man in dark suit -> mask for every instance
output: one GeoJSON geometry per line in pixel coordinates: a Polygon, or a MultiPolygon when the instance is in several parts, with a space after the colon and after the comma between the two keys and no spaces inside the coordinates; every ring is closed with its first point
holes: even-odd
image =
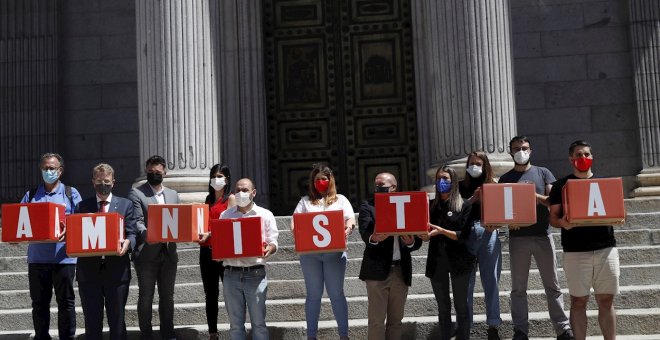
{"type": "Polygon", "coordinates": [[[141,339],[152,339],[152,306],[156,283],[158,284],[159,304],[160,332],[162,339],[175,339],[173,316],[174,312],[174,290],[178,259],[176,242],[148,244],[146,238],[148,222],[148,204],[179,204],[178,192],[162,185],[163,178],[166,174],[166,162],[161,156],[152,156],[146,161],[145,170],[147,177],[147,183],[132,189],[129,194],[129,198],[132,202],[136,214],[138,233],[138,244],[133,254],[133,258],[138,279],[139,294],[138,299],[138,315],[141,339]]]}
{"type": "Polygon", "coordinates": [[[116,212],[124,216],[124,240],[120,240],[122,246],[120,256],[104,256],[82,257],[77,260],[77,277],[80,295],[84,314],[86,339],[102,339],[103,319],[103,309],[105,305],[111,339],[126,339],[125,308],[129,291],[129,286],[131,275],[129,252],[135,246],[137,229],[134,211],[132,203],[127,199],[115,196],[111,192],[115,182],[113,169],[110,165],[102,163],[94,167],[92,181],[96,195],[80,202],[76,208],[76,213],[116,212]]]}
{"type": "MultiPolygon", "coordinates": [[[[390,236],[379,234],[374,234],[375,218],[374,200],[371,199],[362,203],[360,207],[358,220],[361,237],[365,243],[365,248],[359,278],[366,281],[368,297],[368,340],[379,339],[401,339],[402,319],[404,315],[404,306],[407,298],[408,288],[411,284],[412,274],[411,252],[420,248],[423,240],[416,236],[390,236]]],[[[389,173],[379,173],[375,179],[375,192],[393,192],[397,190],[397,182],[395,176],[389,173]]]]}

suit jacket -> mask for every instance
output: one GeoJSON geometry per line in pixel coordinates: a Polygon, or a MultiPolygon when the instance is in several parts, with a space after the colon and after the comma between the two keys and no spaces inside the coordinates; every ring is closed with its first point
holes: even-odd
{"type": "MultiPolygon", "coordinates": [[[[394,237],[391,236],[375,245],[370,243],[369,240],[374,231],[375,221],[375,211],[373,199],[371,199],[362,203],[359,209],[359,215],[358,219],[360,235],[365,243],[365,248],[359,278],[363,280],[372,280],[383,281],[388,277],[391,267],[393,252],[394,237]]],[[[412,273],[411,252],[420,248],[422,244],[422,239],[416,236],[412,247],[406,246],[403,242],[399,241],[399,247],[401,255],[401,260],[400,264],[405,283],[410,287],[412,280],[412,273]]]]}
{"type": "MultiPolygon", "coordinates": [[[[177,248],[176,243],[172,242],[151,244],[147,243],[146,238],[148,222],[148,205],[153,204],[159,204],[153,191],[147,182],[137,187],[131,189],[128,198],[132,201],[136,216],[138,232],[137,245],[133,252],[133,260],[136,262],[150,262],[157,261],[164,244],[167,248],[167,253],[174,262],[178,261],[177,248]]],[[[175,190],[164,187],[164,199],[166,204],[179,204],[179,199],[178,194],[175,190]]]]}
{"type": "MultiPolygon", "coordinates": [[[[113,195],[108,207],[108,212],[116,212],[124,216],[124,237],[130,241],[130,249],[124,256],[106,256],[104,261],[101,256],[85,257],[78,258],[77,265],[77,277],[78,282],[95,283],[120,282],[129,282],[131,278],[130,260],[129,256],[130,250],[135,248],[137,231],[136,220],[132,203],[126,199],[113,195]],[[105,266],[105,270],[101,271],[101,266],[105,266]]],[[[96,196],[80,201],[76,208],[76,213],[94,213],[98,211],[98,206],[96,196]]]]}

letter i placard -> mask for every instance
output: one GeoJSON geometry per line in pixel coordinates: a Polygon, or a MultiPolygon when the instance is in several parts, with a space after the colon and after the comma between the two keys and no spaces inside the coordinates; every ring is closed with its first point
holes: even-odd
{"type": "Polygon", "coordinates": [[[210,224],[211,236],[212,259],[218,260],[234,258],[263,257],[264,241],[262,222],[261,217],[246,217],[248,218],[226,219],[211,220],[210,224]]]}
{"type": "Polygon", "coordinates": [[[78,257],[97,256],[117,256],[121,251],[121,242],[123,242],[124,220],[121,214],[114,212],[107,213],[81,214],[75,214],[67,216],[67,234],[66,251],[68,256],[78,257]]]}
{"type": "Polygon", "coordinates": [[[61,227],[60,222],[65,222],[65,205],[47,202],[37,203],[3,204],[1,209],[2,213],[2,233],[1,238],[3,242],[52,243],[58,241],[61,231],[61,227]]]}
{"type": "Polygon", "coordinates": [[[536,209],[537,204],[536,197],[535,185],[530,183],[491,183],[482,185],[481,202],[481,221],[482,225],[495,226],[513,226],[522,227],[532,225],[537,222],[536,209]]]}
{"type": "Polygon", "coordinates": [[[428,197],[426,192],[396,192],[392,193],[375,193],[375,210],[376,218],[375,233],[382,234],[398,235],[415,234],[426,234],[428,231],[429,213],[428,202],[428,197]]]}
{"type": "Polygon", "coordinates": [[[300,213],[293,214],[295,245],[296,252],[300,254],[309,253],[342,252],[346,250],[346,243],[344,218],[342,210],[331,211],[300,213]]]}
{"type": "Polygon", "coordinates": [[[147,242],[151,243],[172,242],[197,242],[199,239],[199,234],[206,232],[208,228],[209,208],[207,204],[177,204],[155,205],[153,204],[148,206],[147,242]]]}
{"type": "Polygon", "coordinates": [[[568,217],[568,221],[579,226],[585,226],[621,224],[625,222],[626,215],[623,197],[622,178],[603,178],[595,179],[569,179],[563,189],[563,212],[568,217]]]}

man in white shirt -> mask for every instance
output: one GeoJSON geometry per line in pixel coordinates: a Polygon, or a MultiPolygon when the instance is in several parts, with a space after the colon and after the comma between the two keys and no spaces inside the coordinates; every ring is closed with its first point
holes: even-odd
{"type": "Polygon", "coordinates": [[[244,177],[237,182],[235,195],[237,205],[223,212],[219,218],[223,219],[261,217],[262,221],[262,231],[265,243],[263,250],[263,257],[224,259],[224,272],[223,291],[226,308],[230,323],[230,330],[229,335],[232,340],[245,339],[247,336],[245,328],[245,318],[246,306],[249,313],[252,329],[252,339],[257,340],[268,339],[269,335],[265,320],[266,310],[265,304],[267,289],[267,281],[265,267],[266,259],[277,251],[277,244],[278,232],[274,216],[269,210],[257,206],[254,200],[256,190],[253,181],[244,177]]]}

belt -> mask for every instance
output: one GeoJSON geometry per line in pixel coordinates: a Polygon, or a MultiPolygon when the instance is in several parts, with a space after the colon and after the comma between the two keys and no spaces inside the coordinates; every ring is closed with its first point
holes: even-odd
{"type": "Polygon", "coordinates": [[[253,266],[244,267],[240,266],[224,266],[224,269],[229,271],[233,271],[246,272],[257,270],[265,268],[264,265],[255,265],[253,266]]]}
{"type": "Polygon", "coordinates": [[[402,261],[399,260],[393,260],[391,264],[392,267],[400,266],[400,262],[402,261]]]}

